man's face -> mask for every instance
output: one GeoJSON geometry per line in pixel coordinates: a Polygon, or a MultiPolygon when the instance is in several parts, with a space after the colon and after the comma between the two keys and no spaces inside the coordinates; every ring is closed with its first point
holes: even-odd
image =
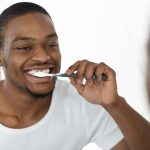
{"type": "Polygon", "coordinates": [[[44,95],[48,94],[54,89],[55,79],[51,77],[40,78],[32,76],[32,73],[39,70],[48,72],[52,73],[56,73],[60,71],[61,58],[61,54],[60,54],[57,35],[54,28],[52,21],[48,16],[41,13],[30,13],[32,14],[27,14],[17,17],[13,19],[8,23],[4,32],[4,47],[2,51],[3,63],[4,71],[7,85],[12,86],[16,88],[25,92],[31,93],[34,95],[44,95]]]}

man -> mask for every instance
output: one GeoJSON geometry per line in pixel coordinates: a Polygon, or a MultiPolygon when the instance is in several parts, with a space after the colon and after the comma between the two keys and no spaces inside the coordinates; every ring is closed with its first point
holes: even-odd
{"type": "Polygon", "coordinates": [[[47,12],[41,7],[35,4],[22,2],[15,4],[3,11],[0,17],[0,63],[4,70],[5,80],[0,82],[0,140],[0,145],[2,150],[42,150],[80,150],[84,146],[90,142],[95,142],[104,149],[121,150],[149,150],[150,146],[149,142],[150,136],[150,127],[148,122],[138,115],[135,111],[130,108],[123,98],[118,95],[115,74],[113,70],[104,63],[97,64],[86,60],[78,61],[69,67],[66,73],[69,74],[76,72],[78,78],[70,78],[72,85],[64,81],[58,80],[54,77],[46,77],[40,78],[34,76],[34,73],[40,71],[48,73],[56,73],[60,71],[61,57],[58,42],[58,38],[51,18],[47,12]],[[102,78],[102,74],[106,74],[107,78],[104,82],[102,78]],[[97,80],[93,80],[93,73],[97,76],[97,80]],[[85,84],[82,83],[83,79],[87,80],[85,84]],[[117,123],[122,132],[121,133],[116,124],[117,123]]]}
{"type": "Polygon", "coordinates": [[[147,89],[149,100],[149,106],[150,104],[150,38],[149,36],[147,47],[147,70],[146,68],[147,72],[146,74],[147,76],[146,81],[147,85],[147,89]]]}

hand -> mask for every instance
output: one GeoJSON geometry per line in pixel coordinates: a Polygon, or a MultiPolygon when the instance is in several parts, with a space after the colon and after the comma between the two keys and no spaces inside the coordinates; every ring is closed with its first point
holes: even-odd
{"type": "Polygon", "coordinates": [[[77,78],[70,78],[70,81],[75,88],[76,88],[80,95],[81,95],[87,100],[92,103],[101,105],[105,107],[106,106],[114,104],[117,100],[119,96],[118,95],[117,90],[116,77],[115,73],[110,67],[103,63],[98,64],[87,60],[81,60],[83,61],[78,61],[71,66],[70,66],[66,72],[68,74],[72,74],[70,73],[76,72],[77,76],[77,78]],[[102,74],[104,74],[107,76],[107,80],[105,81],[102,80],[102,74]],[[94,73],[97,77],[97,80],[93,80],[92,77],[94,73]],[[83,81],[85,78],[85,83],[83,83],[83,81]]]}

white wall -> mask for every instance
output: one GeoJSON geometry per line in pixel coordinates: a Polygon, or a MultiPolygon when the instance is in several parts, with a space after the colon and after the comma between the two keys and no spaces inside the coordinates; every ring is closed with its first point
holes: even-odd
{"type": "MultiPolygon", "coordinates": [[[[104,61],[113,68],[114,68],[117,74],[118,88],[119,94],[125,97],[128,103],[141,114],[150,121],[150,111],[148,107],[146,92],[145,87],[145,45],[146,44],[150,14],[149,8],[150,4],[149,0],[81,0],[46,0],[42,1],[38,0],[32,0],[32,2],[35,2],[45,7],[51,15],[53,19],[55,26],[59,36],[60,45],[63,58],[62,63],[62,73],[74,62],[79,59],[87,59],[98,62],[104,61]]],[[[18,0],[5,1],[7,0],[0,0],[0,11],[17,1],[18,0]]]]}

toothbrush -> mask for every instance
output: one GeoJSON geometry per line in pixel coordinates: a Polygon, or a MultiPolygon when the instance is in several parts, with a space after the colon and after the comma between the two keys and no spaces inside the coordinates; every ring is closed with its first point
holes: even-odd
{"type": "MultiPolygon", "coordinates": [[[[52,76],[50,77],[57,77],[55,76],[64,77],[70,77],[77,78],[77,74],[74,73],[70,74],[62,73],[50,74],[42,72],[38,71],[40,72],[37,72],[33,73],[33,76],[39,77],[43,78],[42,77],[52,76]]],[[[104,74],[102,74],[102,80],[105,81],[107,80],[107,76],[104,74]]],[[[95,74],[93,76],[93,80],[96,80],[97,78],[95,74]]]]}

